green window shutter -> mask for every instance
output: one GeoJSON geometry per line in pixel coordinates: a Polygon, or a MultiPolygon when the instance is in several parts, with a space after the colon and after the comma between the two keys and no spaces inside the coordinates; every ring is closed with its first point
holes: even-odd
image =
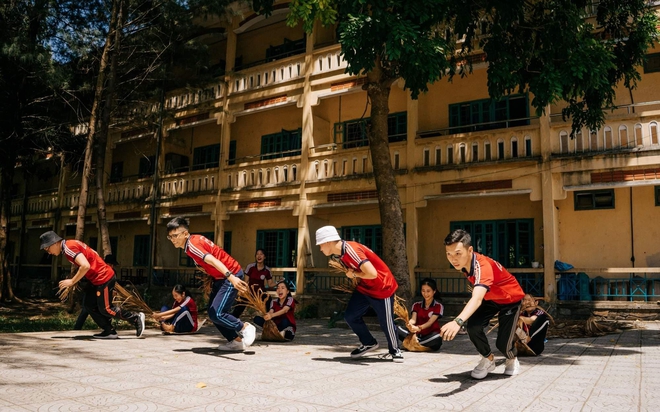
{"type": "Polygon", "coordinates": [[[228,165],[235,165],[236,159],[236,149],[237,141],[235,140],[231,140],[230,143],[229,147],[228,160],[228,165]]]}
{"type": "Polygon", "coordinates": [[[134,238],[133,266],[148,266],[150,259],[150,235],[136,235],[134,238]]]}

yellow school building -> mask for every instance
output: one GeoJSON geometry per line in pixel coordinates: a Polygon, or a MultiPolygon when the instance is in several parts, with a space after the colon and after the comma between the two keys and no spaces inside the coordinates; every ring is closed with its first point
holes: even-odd
{"type": "MultiPolygon", "coordinates": [[[[173,216],[189,217],[192,233],[203,233],[225,248],[244,266],[253,261],[256,248],[263,248],[274,274],[295,280],[298,294],[326,293],[344,278],[328,269],[327,260],[314,244],[314,232],[323,225],[335,225],[345,239],[357,240],[378,252],[382,246],[379,214],[367,135],[370,111],[363,77],[347,75],[334,28],[317,26],[311,34],[285,25],[286,3],[267,18],[242,10],[226,28],[225,34],[208,41],[219,75],[214,82],[198,90],[177,90],[166,95],[161,133],[115,118],[107,150],[105,195],[112,249],[119,263],[119,279],[165,286],[177,283],[195,284],[195,269],[191,261],[168,241],[165,226],[173,216]]],[[[391,156],[404,212],[409,274],[415,289],[421,276],[438,278],[441,294],[463,296],[466,282],[447,262],[442,239],[454,228],[466,228],[473,236],[475,249],[499,261],[516,275],[527,292],[551,300],[651,301],[660,299],[660,108],[660,54],[649,49],[649,61],[640,70],[642,80],[636,90],[618,89],[616,105],[600,130],[585,130],[571,138],[571,124],[561,118],[561,106],[548,107],[544,115],[536,116],[529,95],[511,95],[497,102],[488,98],[486,68],[477,52],[472,75],[438,82],[414,101],[398,81],[391,90],[388,129],[391,156]],[[573,265],[570,276],[555,269],[555,260],[573,265]]],[[[49,173],[39,178],[17,171],[10,229],[10,251],[14,278],[19,286],[51,290],[53,282],[68,271],[66,259],[49,257],[39,250],[39,234],[51,228],[67,238],[74,236],[81,174],[54,156],[42,162],[49,173]]],[[[99,250],[95,183],[91,184],[84,241],[99,250]]]]}

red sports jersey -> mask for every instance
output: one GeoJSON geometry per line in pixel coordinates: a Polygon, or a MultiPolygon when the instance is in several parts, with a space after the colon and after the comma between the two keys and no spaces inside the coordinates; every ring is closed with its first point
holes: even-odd
{"type": "Polygon", "coordinates": [[[484,297],[485,300],[489,300],[499,304],[511,304],[521,301],[524,296],[524,292],[514,276],[509,273],[501,264],[490,258],[474,251],[471,268],[469,275],[464,268],[463,272],[471,283],[476,286],[482,286],[487,288],[487,292],[484,297]]]}
{"type": "MultiPolygon", "coordinates": [[[[435,300],[433,300],[430,306],[426,308],[424,306],[424,301],[414,303],[412,307],[412,312],[416,313],[416,325],[420,326],[429,321],[432,315],[437,315],[439,320],[443,315],[444,309],[443,305],[435,300]]],[[[417,335],[424,336],[434,332],[440,333],[440,329],[439,322],[436,320],[431,326],[420,331],[417,335]]]]}
{"type": "Polygon", "coordinates": [[[248,280],[249,288],[256,284],[256,287],[261,289],[262,291],[265,290],[265,281],[272,279],[272,275],[270,269],[266,266],[261,270],[257,269],[257,264],[253,262],[248,265],[245,270],[248,280]]]}
{"type": "Polygon", "coordinates": [[[172,308],[183,307],[187,307],[190,314],[192,318],[191,320],[193,324],[193,331],[196,331],[198,326],[198,313],[196,304],[194,300],[190,296],[186,296],[183,302],[179,303],[180,302],[175,301],[172,308]]]}
{"type": "Polygon", "coordinates": [[[86,258],[90,265],[90,268],[84,276],[94,285],[101,285],[109,281],[115,274],[113,268],[104,262],[97,252],[83,242],[76,240],[62,240],[62,251],[64,255],[71,263],[75,265],[75,260],[78,255],[81,254],[86,258]]]}
{"type": "Polygon", "coordinates": [[[290,308],[286,314],[282,315],[272,318],[278,327],[283,319],[287,319],[292,326],[294,334],[296,330],[296,323],[294,314],[295,308],[295,299],[291,296],[287,296],[282,304],[278,298],[271,300],[270,308],[275,312],[281,311],[284,307],[289,306],[290,308]]]}
{"type": "Polygon", "coordinates": [[[223,279],[226,273],[222,273],[213,266],[205,262],[204,258],[210,254],[216,258],[226,266],[228,270],[235,274],[241,270],[240,264],[221,248],[205,237],[201,235],[190,235],[185,244],[185,253],[192,258],[199,269],[216,279],[223,279]]]}
{"type": "Polygon", "coordinates": [[[384,299],[390,297],[396,292],[398,285],[393,275],[385,263],[372,251],[367,247],[359,243],[351,241],[342,241],[342,254],[340,258],[344,265],[358,272],[361,272],[360,267],[362,264],[368,261],[373,265],[377,272],[377,277],[373,279],[360,279],[356,289],[365,295],[378,299],[384,299]]]}

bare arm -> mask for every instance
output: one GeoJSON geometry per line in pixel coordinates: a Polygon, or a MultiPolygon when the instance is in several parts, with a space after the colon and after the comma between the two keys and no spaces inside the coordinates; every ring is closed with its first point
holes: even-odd
{"type": "MultiPolygon", "coordinates": [[[[204,257],[204,261],[214,267],[219,271],[225,275],[229,270],[221,261],[210,254],[208,254],[204,257]]],[[[246,292],[248,289],[248,284],[233,274],[226,279],[232,283],[232,285],[240,292],[246,292]]]]}
{"type": "Polygon", "coordinates": [[[355,277],[366,279],[373,279],[377,278],[377,271],[373,265],[370,261],[364,261],[360,266],[360,272],[356,272],[352,270],[351,271],[355,277]]]}
{"type": "MultiPolygon", "coordinates": [[[[486,287],[480,286],[475,286],[473,289],[472,296],[462,311],[457,317],[466,322],[480,306],[487,291],[486,287]]],[[[456,322],[452,321],[445,324],[441,329],[441,334],[444,340],[452,340],[456,335],[460,329],[460,325],[456,322]]]]}
{"type": "Polygon", "coordinates": [[[60,288],[73,286],[74,285],[81,280],[90,269],[90,263],[81,252],[76,257],[74,261],[79,270],[76,273],[73,278],[63,280],[58,283],[60,288]]]}

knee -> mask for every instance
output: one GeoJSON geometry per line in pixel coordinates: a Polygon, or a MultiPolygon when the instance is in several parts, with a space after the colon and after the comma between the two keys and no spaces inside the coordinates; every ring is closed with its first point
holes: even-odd
{"type": "Polygon", "coordinates": [[[344,316],[344,320],[349,324],[355,323],[359,318],[359,317],[356,313],[346,312],[344,316]]]}
{"type": "Polygon", "coordinates": [[[479,334],[484,333],[484,329],[482,325],[478,324],[470,323],[468,322],[465,326],[466,331],[467,331],[469,336],[475,336],[479,334]]]}

